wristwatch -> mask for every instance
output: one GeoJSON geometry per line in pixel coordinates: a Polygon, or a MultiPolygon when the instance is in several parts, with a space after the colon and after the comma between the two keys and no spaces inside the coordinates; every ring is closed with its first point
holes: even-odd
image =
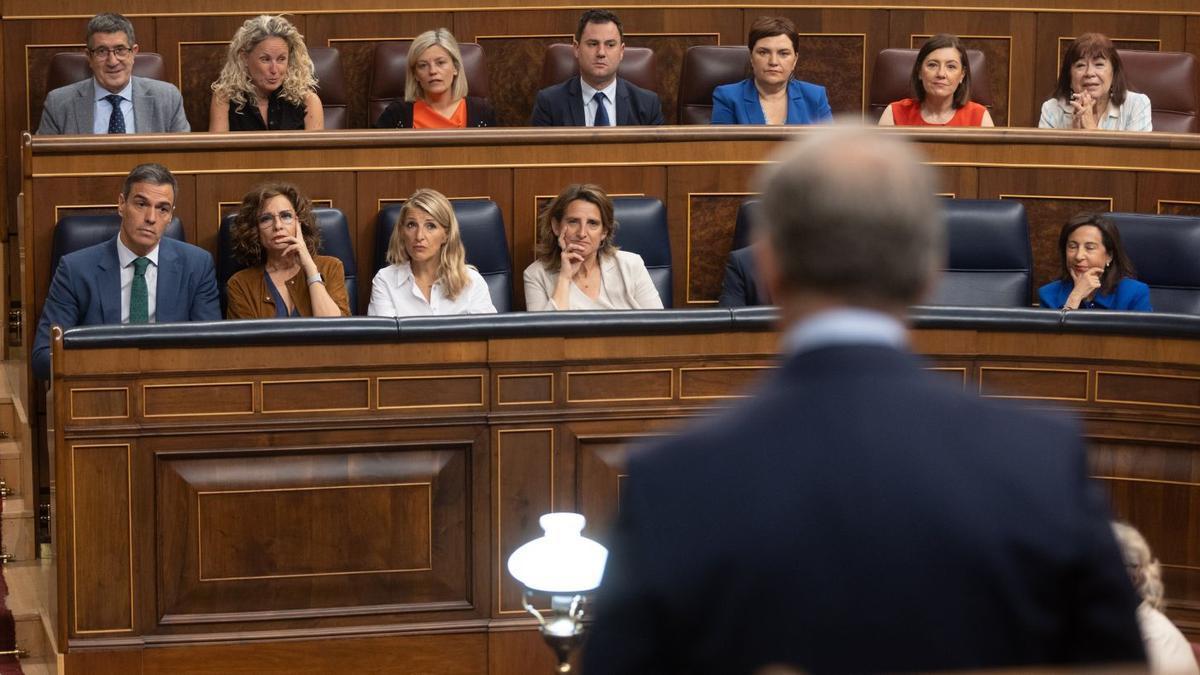
{"type": "Polygon", "coordinates": [[[319,272],[314,274],[307,277],[307,284],[311,285],[315,283],[319,283],[324,284],[324,280],[322,275],[319,272]]]}

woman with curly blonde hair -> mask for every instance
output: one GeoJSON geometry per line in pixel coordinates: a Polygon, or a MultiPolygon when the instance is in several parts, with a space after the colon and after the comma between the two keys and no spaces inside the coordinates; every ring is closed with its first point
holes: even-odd
{"type": "Polygon", "coordinates": [[[317,83],[312,62],[302,36],[292,24],[282,16],[261,15],[246,21],[231,40],[225,64],[217,81],[212,84],[213,95],[210,110],[209,131],[321,130],[324,124],[323,109],[316,91],[317,83]]]}
{"type": "Polygon", "coordinates": [[[1152,553],[1145,539],[1137,529],[1125,522],[1113,522],[1112,527],[1123,556],[1130,579],[1142,603],[1138,606],[1137,616],[1150,666],[1150,672],[1195,675],[1200,671],[1190,645],[1179,629],[1162,613],[1164,592],[1159,561],[1152,553]]]}
{"type": "Polygon", "coordinates": [[[457,218],[449,200],[437,190],[422,188],[413,193],[403,204],[398,222],[393,229],[388,243],[387,260],[391,265],[380,270],[374,277],[368,315],[390,317],[497,313],[486,282],[476,269],[465,263],[465,251],[457,218]]]}

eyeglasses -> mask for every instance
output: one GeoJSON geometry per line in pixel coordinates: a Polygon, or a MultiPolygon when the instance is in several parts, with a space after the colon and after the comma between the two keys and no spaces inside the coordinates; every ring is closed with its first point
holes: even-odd
{"type": "Polygon", "coordinates": [[[110,54],[115,56],[119,59],[123,59],[129,56],[133,52],[131,47],[120,45],[112,48],[106,47],[100,47],[87,50],[93,57],[102,60],[106,60],[110,54]]]}
{"type": "Polygon", "coordinates": [[[285,226],[289,226],[295,221],[295,214],[289,211],[281,211],[278,215],[267,213],[261,214],[258,219],[258,226],[264,229],[272,227],[278,217],[278,221],[285,226]]]}

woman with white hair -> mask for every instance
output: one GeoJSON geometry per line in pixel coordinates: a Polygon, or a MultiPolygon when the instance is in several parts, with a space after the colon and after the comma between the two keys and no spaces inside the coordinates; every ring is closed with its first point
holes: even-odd
{"type": "Polygon", "coordinates": [[[1161,578],[1159,561],[1153,556],[1145,539],[1136,528],[1124,522],[1113,522],[1112,526],[1123,555],[1130,578],[1142,601],[1138,608],[1138,620],[1150,665],[1151,672],[1184,675],[1195,675],[1200,672],[1192,647],[1175,625],[1161,612],[1164,590],[1161,578]]]}
{"type": "Polygon", "coordinates": [[[387,107],[375,123],[376,128],[430,129],[487,127],[496,125],[493,108],[485,99],[468,95],[468,85],[459,45],[452,33],[443,27],[419,34],[413,41],[408,52],[404,100],[394,102],[387,107]]]}
{"type": "Polygon", "coordinates": [[[231,41],[226,62],[217,81],[212,84],[213,95],[210,110],[209,131],[320,130],[324,128],[323,106],[315,90],[317,85],[313,64],[301,33],[283,16],[260,15],[244,22],[231,41]]]}

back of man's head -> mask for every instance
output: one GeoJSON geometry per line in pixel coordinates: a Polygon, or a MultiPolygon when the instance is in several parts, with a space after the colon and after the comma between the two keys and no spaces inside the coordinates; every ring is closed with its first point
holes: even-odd
{"type": "Polygon", "coordinates": [[[776,289],[782,302],[793,293],[819,297],[837,303],[894,310],[919,302],[933,284],[945,258],[944,227],[936,197],[934,172],[922,163],[915,148],[901,138],[864,127],[835,125],[812,130],[806,137],[781,151],[774,162],[758,176],[762,196],[760,227],[766,239],[776,289]]]}

